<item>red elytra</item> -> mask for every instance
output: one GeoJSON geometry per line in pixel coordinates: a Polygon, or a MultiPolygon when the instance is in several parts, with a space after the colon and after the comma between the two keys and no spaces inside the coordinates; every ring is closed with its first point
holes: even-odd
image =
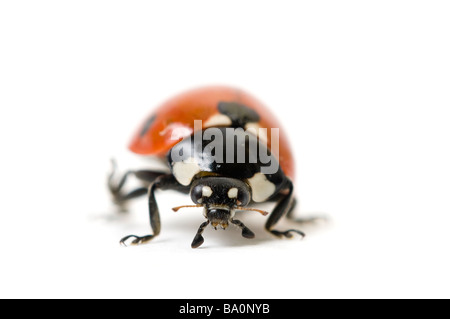
{"type": "Polygon", "coordinates": [[[135,134],[129,146],[130,151],[138,154],[165,157],[172,147],[182,139],[191,135],[194,131],[194,120],[203,120],[203,129],[207,128],[207,122],[213,116],[219,114],[218,106],[219,102],[235,102],[246,106],[254,110],[259,114],[260,118],[259,126],[262,128],[267,128],[268,138],[268,146],[271,147],[271,128],[279,128],[279,155],[278,159],[281,167],[285,174],[293,180],[295,179],[295,167],[292,152],[286,135],[282,127],[275,117],[259,100],[247,93],[239,89],[230,87],[217,86],[194,89],[176,96],[170,99],[161,105],[153,112],[150,115],[135,134]],[[179,140],[174,140],[172,135],[175,129],[179,140]]]}

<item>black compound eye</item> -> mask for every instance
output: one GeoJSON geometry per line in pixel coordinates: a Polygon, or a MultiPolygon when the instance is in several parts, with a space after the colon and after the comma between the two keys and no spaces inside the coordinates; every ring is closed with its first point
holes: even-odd
{"type": "Polygon", "coordinates": [[[212,196],[213,194],[213,190],[210,186],[201,184],[199,184],[192,188],[191,193],[191,198],[194,203],[199,204],[203,204],[203,200],[212,196]]]}
{"type": "Polygon", "coordinates": [[[250,203],[250,194],[246,191],[248,190],[243,191],[239,193],[238,197],[238,201],[242,204],[239,205],[246,206],[250,203]]]}
{"type": "Polygon", "coordinates": [[[202,192],[203,185],[196,185],[196,186],[192,188],[190,194],[192,201],[196,204],[201,204],[203,200],[203,190],[202,192]]]}

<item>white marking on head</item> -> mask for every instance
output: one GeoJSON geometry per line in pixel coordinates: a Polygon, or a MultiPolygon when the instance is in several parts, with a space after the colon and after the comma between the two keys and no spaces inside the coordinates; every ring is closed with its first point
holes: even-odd
{"type": "Polygon", "coordinates": [[[234,187],[230,189],[229,189],[228,193],[228,197],[231,199],[233,198],[237,198],[238,196],[238,189],[234,187]]]}
{"type": "Polygon", "coordinates": [[[252,191],[252,197],[255,202],[262,202],[266,201],[269,197],[273,195],[276,189],[276,187],[273,183],[268,180],[267,179],[265,175],[261,173],[256,173],[252,178],[248,179],[248,181],[251,187],[252,191]]]}
{"type": "Polygon", "coordinates": [[[196,163],[194,158],[191,157],[186,160],[182,162],[176,162],[173,166],[172,171],[174,176],[179,183],[185,186],[186,186],[190,185],[194,176],[201,171],[201,170],[198,164],[196,163]]]}
{"type": "Polygon", "coordinates": [[[228,126],[232,124],[232,123],[231,119],[227,116],[223,114],[217,114],[212,116],[204,123],[204,127],[226,126],[228,126]]]}
{"type": "Polygon", "coordinates": [[[212,189],[210,188],[212,187],[207,186],[203,186],[202,191],[202,196],[205,197],[210,197],[213,193],[212,189]]]}

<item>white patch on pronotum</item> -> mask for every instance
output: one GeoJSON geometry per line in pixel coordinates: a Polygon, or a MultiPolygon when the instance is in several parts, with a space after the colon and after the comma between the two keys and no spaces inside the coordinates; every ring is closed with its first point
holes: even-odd
{"type": "Polygon", "coordinates": [[[210,188],[212,187],[207,186],[203,186],[202,191],[202,196],[205,197],[210,197],[213,193],[212,189],[210,188]]]}
{"type": "Polygon", "coordinates": [[[195,175],[201,171],[201,170],[198,164],[196,163],[194,158],[191,157],[181,162],[176,162],[173,166],[172,170],[174,176],[179,183],[185,186],[191,185],[190,184],[192,180],[192,179],[195,175]]]}
{"type": "Polygon", "coordinates": [[[204,127],[227,126],[230,126],[232,123],[231,119],[227,116],[223,114],[217,114],[212,116],[204,123],[204,127]]]}
{"type": "Polygon", "coordinates": [[[238,196],[238,189],[234,187],[230,189],[229,189],[228,193],[228,197],[231,199],[239,197],[238,196]]]}
{"type": "Polygon", "coordinates": [[[248,179],[248,181],[251,187],[252,191],[252,197],[255,202],[263,202],[268,199],[271,195],[273,195],[276,189],[276,187],[273,183],[268,180],[267,179],[265,175],[260,173],[256,173],[252,178],[248,179]]]}

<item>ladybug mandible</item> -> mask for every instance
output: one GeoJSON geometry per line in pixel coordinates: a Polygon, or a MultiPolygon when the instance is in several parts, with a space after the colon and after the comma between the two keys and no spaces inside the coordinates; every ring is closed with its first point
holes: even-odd
{"type": "Polygon", "coordinates": [[[242,236],[246,238],[255,238],[254,233],[240,221],[234,218],[236,211],[256,211],[264,215],[269,213],[249,206],[250,204],[276,200],[276,204],[265,225],[266,230],[278,237],[291,238],[294,232],[304,237],[303,232],[292,229],[284,231],[275,230],[274,225],[284,216],[291,217],[295,202],[293,180],[295,175],[293,156],[284,132],[275,118],[261,102],[239,89],[227,87],[207,87],[189,91],[175,97],[164,103],[145,120],[131,141],[129,148],[133,153],[156,156],[166,160],[170,173],[151,170],[129,171],[120,178],[118,183],[114,183],[115,168],[109,177],[108,186],[116,204],[122,205],[130,200],[147,194],[151,227],[154,232],[150,235],[142,236],[130,235],[122,238],[121,245],[131,238],[134,245],[146,243],[158,235],[161,229],[160,216],[155,194],[156,190],[175,190],[190,195],[194,205],[175,207],[174,211],[184,207],[202,207],[206,221],[202,223],[192,243],[192,249],[202,245],[204,241],[202,234],[205,228],[210,224],[216,229],[220,228],[225,229],[232,223],[242,229],[242,236]],[[124,193],[123,189],[129,175],[134,175],[142,182],[142,186],[128,193],[124,193]]]}

